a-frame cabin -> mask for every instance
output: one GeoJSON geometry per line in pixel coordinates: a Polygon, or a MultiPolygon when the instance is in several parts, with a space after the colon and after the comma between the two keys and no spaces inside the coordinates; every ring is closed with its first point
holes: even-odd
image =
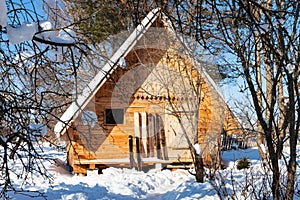
{"type": "Polygon", "coordinates": [[[223,98],[216,85],[206,72],[202,69],[201,65],[189,54],[188,46],[183,37],[177,37],[166,17],[158,8],[149,13],[141,23],[130,35],[126,40],[64,113],[55,127],[55,131],[59,137],[64,137],[67,143],[68,164],[72,167],[74,173],[86,173],[88,169],[99,169],[111,166],[130,167],[135,167],[139,169],[153,165],[165,166],[176,163],[181,164],[187,164],[192,162],[189,146],[189,142],[200,144],[202,156],[206,165],[220,164],[220,135],[225,128],[229,128],[228,124],[224,126],[227,107],[223,98]]]}

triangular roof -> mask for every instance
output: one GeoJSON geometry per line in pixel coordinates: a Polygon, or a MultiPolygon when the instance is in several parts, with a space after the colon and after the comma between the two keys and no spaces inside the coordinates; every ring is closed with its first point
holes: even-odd
{"type": "MultiPolygon", "coordinates": [[[[54,131],[59,137],[67,129],[72,121],[77,118],[81,111],[89,102],[106,81],[108,76],[107,75],[111,74],[117,69],[119,61],[123,58],[132,50],[139,40],[147,31],[156,20],[160,17],[163,22],[168,29],[175,33],[175,32],[171,27],[170,23],[165,15],[158,8],[149,12],[145,18],[142,21],[134,30],[130,35],[120,47],[98,73],[90,82],[87,86],[83,91],[68,108],[60,118],[59,122],[55,126],[54,131]]],[[[220,92],[218,88],[215,83],[203,68],[202,71],[203,75],[207,82],[209,82],[221,98],[225,101],[223,96],[220,92]]],[[[198,65],[197,61],[192,59],[193,64],[198,65]]],[[[184,44],[184,40],[180,39],[179,40],[184,44]]],[[[188,45],[183,45],[186,47],[188,45]]]]}

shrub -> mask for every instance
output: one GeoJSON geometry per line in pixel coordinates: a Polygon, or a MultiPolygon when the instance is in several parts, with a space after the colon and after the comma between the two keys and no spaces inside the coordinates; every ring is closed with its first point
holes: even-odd
{"type": "Polygon", "coordinates": [[[245,169],[250,167],[251,163],[249,159],[245,157],[241,158],[239,161],[238,159],[237,168],[238,170],[245,169]]]}

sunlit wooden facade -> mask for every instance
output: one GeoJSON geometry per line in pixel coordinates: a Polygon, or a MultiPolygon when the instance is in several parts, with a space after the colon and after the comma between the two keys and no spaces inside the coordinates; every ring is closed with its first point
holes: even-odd
{"type": "MultiPolygon", "coordinates": [[[[192,144],[196,141],[200,144],[205,164],[209,166],[220,164],[220,136],[223,130],[230,128],[226,120],[235,116],[227,113],[230,112],[216,86],[207,74],[201,71],[201,67],[182,51],[178,52],[178,43],[168,40],[160,34],[165,31],[166,35],[172,34],[172,30],[166,28],[160,13],[156,11],[142,22],[142,34],[125,41],[126,52],[116,52],[117,60],[124,59],[127,66],[118,66],[116,61],[98,82],[95,90],[81,98],[86,98],[79,107],[78,111],[74,112],[69,117],[64,128],[59,129],[58,133],[66,139],[67,145],[68,162],[74,173],[86,173],[88,169],[99,169],[111,166],[124,167],[134,167],[140,169],[145,169],[155,164],[164,167],[172,164],[188,164],[192,162],[191,154],[186,136],[190,138],[192,144]],[[162,31],[157,31],[158,26],[162,31]],[[180,123],[178,117],[183,120],[180,123]],[[192,119],[193,123],[187,121],[192,119]]],[[[235,127],[238,127],[236,119],[231,119],[235,127]]]]}

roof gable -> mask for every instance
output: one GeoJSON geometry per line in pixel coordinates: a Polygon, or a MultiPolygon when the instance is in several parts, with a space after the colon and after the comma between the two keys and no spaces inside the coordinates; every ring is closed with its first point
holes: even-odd
{"type": "MultiPolygon", "coordinates": [[[[142,36],[146,33],[156,20],[160,17],[163,22],[168,29],[172,31],[170,32],[175,35],[176,34],[168,20],[160,11],[160,9],[155,9],[150,11],[146,17],[142,20],[141,24],[137,26],[134,30],[121,46],[113,55],[109,60],[98,73],[90,82],[86,88],[82,92],[67,109],[64,113],[60,118],[59,122],[55,126],[54,131],[58,136],[66,131],[72,121],[77,118],[80,113],[106,81],[108,76],[114,72],[118,67],[121,63],[122,59],[137,45],[142,36]]],[[[224,100],[224,99],[218,88],[215,83],[211,78],[205,71],[204,69],[200,69],[206,82],[210,84],[220,97],[224,100]]],[[[189,59],[193,64],[195,66],[201,66],[196,60],[192,59],[192,55],[187,54],[189,59]]],[[[184,39],[175,36],[184,47],[188,49],[187,45],[185,44],[184,39]]]]}

